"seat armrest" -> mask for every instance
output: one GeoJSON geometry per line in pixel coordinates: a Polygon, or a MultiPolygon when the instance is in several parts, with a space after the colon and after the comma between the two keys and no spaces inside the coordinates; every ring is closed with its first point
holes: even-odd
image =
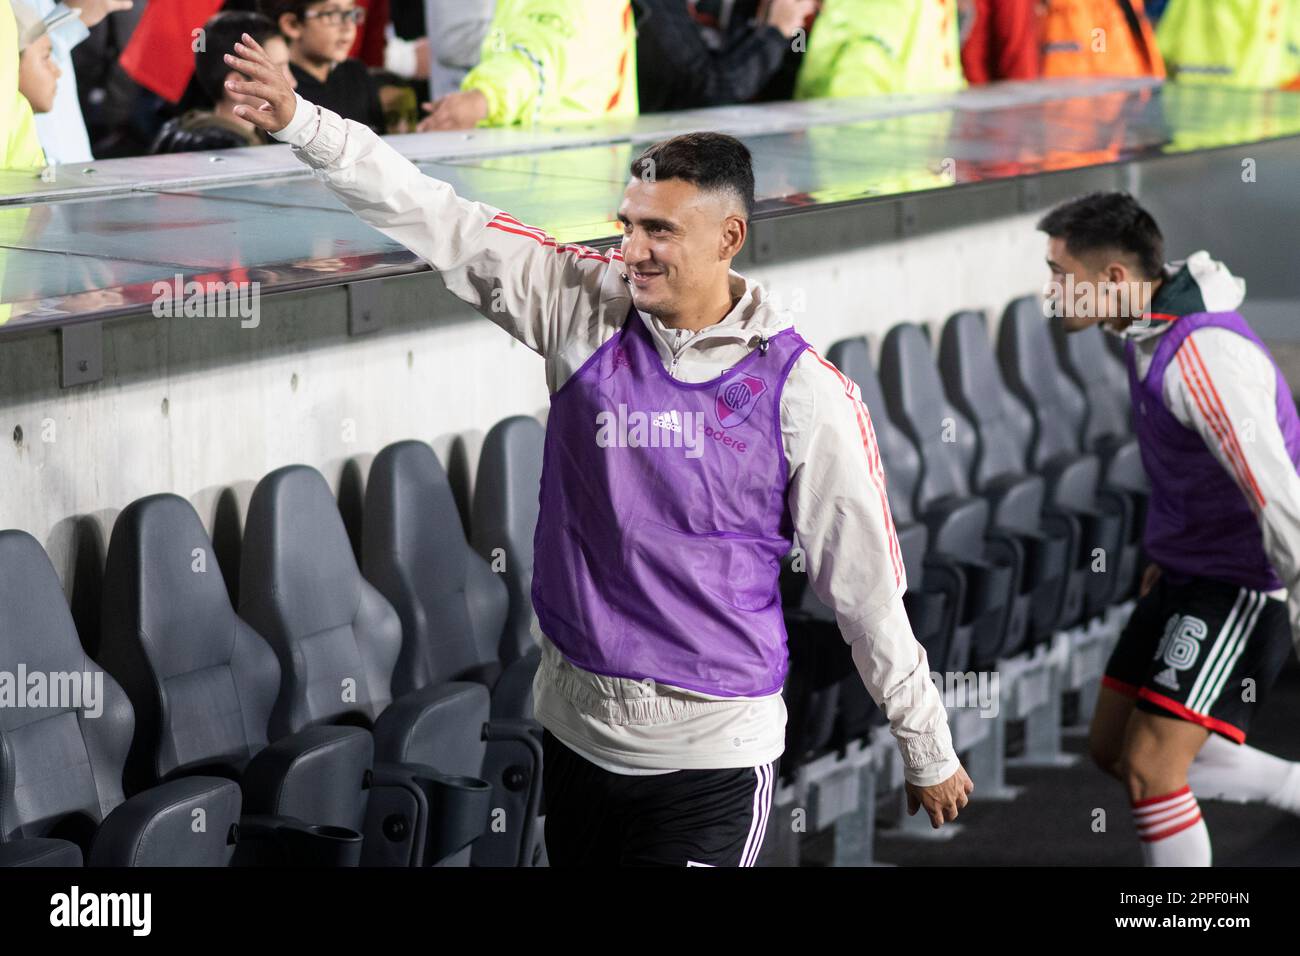
{"type": "Polygon", "coordinates": [[[82,867],[83,857],[80,848],[74,843],[65,840],[49,838],[27,838],[0,844],[0,867],[6,868],[17,867],[82,867]]]}
{"type": "Polygon", "coordinates": [[[234,851],[242,803],[240,788],[233,782],[223,778],[196,776],[169,781],[137,794],[114,809],[103,822],[96,833],[88,855],[88,864],[94,866],[228,866],[234,851]]]}
{"type": "Polygon", "coordinates": [[[363,826],[366,798],[366,776],[374,762],[374,744],[370,733],[362,728],[337,726],[314,726],[277,740],[259,752],[249,763],[241,777],[245,813],[297,818],[311,824],[342,827],[356,831],[363,826]]]}

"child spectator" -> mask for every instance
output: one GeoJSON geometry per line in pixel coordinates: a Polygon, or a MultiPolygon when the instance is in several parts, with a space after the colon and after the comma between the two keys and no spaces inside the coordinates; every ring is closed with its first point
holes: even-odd
{"type": "Polygon", "coordinates": [[[259,8],[277,27],[288,43],[290,66],[300,93],[310,102],[332,110],[345,118],[360,122],[380,133],[385,132],[384,114],[378,90],[363,62],[348,57],[359,27],[365,21],[366,11],[352,0],[259,0],[259,8]]]}
{"type": "Polygon", "coordinates": [[[221,12],[204,24],[205,48],[195,53],[195,78],[211,108],[190,110],[164,124],[151,150],[155,154],[264,145],[269,141],[257,128],[235,114],[234,107],[241,104],[258,107],[262,101],[227,90],[224,83],[232,74],[237,80],[239,75],[225,64],[223,57],[246,32],[262,45],[271,59],[281,65],[292,86],[297,84],[289,70],[289,51],[284,39],[270,20],[260,14],[239,12],[221,12]]]}

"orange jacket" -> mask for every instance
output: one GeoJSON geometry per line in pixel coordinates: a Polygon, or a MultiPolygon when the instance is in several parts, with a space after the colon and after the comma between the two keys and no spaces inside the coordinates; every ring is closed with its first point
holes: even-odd
{"type": "Polygon", "coordinates": [[[1113,75],[1165,77],[1165,67],[1150,23],[1145,14],[1141,0],[1046,0],[1043,23],[1042,72],[1043,77],[1113,75]]]}

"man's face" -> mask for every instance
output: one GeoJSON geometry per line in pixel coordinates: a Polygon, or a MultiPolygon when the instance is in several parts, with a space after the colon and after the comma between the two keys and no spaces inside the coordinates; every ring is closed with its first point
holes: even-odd
{"type": "Polygon", "coordinates": [[[1144,314],[1149,297],[1149,284],[1142,283],[1125,256],[1100,251],[1080,256],[1071,255],[1064,238],[1049,237],[1047,247],[1047,264],[1052,275],[1047,296],[1053,315],[1058,316],[1066,332],[1078,331],[1103,322],[1118,332],[1144,314]]]}
{"type": "Polygon", "coordinates": [[[46,113],[52,109],[61,72],[52,57],[51,39],[46,35],[33,42],[21,53],[19,71],[19,90],[29,102],[34,113],[46,113]]]}
{"type": "Polygon", "coordinates": [[[726,193],[703,191],[691,183],[676,179],[652,181],[634,177],[629,182],[617,217],[623,226],[622,250],[635,306],[646,313],[669,319],[690,307],[695,300],[708,295],[743,244],[747,226],[737,200],[726,193]]]}
{"type": "Polygon", "coordinates": [[[316,62],[340,62],[345,61],[356,37],[357,24],[350,18],[357,6],[354,0],[325,0],[307,7],[299,24],[300,29],[293,38],[297,44],[296,53],[305,59],[316,62]]]}

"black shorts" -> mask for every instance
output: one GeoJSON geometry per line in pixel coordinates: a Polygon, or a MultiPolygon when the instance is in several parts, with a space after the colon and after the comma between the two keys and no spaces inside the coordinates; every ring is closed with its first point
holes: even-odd
{"type": "Polygon", "coordinates": [[[614,773],[596,766],[544,729],[543,738],[544,839],[550,866],[755,866],[769,818],[778,762],[751,768],[677,771],[653,775],[627,775],[614,773]]]}
{"type": "Polygon", "coordinates": [[[1245,739],[1250,721],[1291,653],[1292,640],[1285,602],[1260,592],[1219,581],[1199,579],[1173,586],[1162,577],[1145,597],[1140,598],[1107,664],[1103,686],[1137,699],[1137,708],[1143,711],[1174,716],[1198,724],[1241,744],[1245,739]]]}

